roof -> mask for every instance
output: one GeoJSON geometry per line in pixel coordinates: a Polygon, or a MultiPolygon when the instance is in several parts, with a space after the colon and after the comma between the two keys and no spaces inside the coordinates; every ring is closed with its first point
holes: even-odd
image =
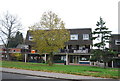
{"type": "Polygon", "coordinates": [[[4,45],[0,45],[0,48],[5,48],[5,46],[4,45]]]}
{"type": "Polygon", "coordinates": [[[19,44],[16,48],[24,49],[28,49],[28,45],[23,44],[19,44]]]}
{"type": "Polygon", "coordinates": [[[91,28],[70,28],[70,30],[73,29],[71,30],[81,29],[79,30],[88,29],[93,29],[91,28]]]}
{"type": "Polygon", "coordinates": [[[120,34],[111,34],[113,37],[113,35],[118,36],[120,36],[120,34]]]}

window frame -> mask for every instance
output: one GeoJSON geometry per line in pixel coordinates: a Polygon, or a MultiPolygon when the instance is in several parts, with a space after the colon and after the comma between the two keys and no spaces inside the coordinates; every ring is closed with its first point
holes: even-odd
{"type": "Polygon", "coordinates": [[[70,40],[79,40],[78,35],[79,34],[70,34],[70,40]],[[73,38],[74,37],[76,38],[73,38]]]}
{"type": "Polygon", "coordinates": [[[83,40],[89,40],[90,38],[89,34],[83,34],[83,40]]]}
{"type": "Polygon", "coordinates": [[[33,36],[29,36],[29,41],[33,41],[33,36]]]}
{"type": "Polygon", "coordinates": [[[116,39],[118,40],[115,40],[115,45],[120,45],[120,44],[116,43],[119,42],[120,42],[120,39],[116,39]]]}

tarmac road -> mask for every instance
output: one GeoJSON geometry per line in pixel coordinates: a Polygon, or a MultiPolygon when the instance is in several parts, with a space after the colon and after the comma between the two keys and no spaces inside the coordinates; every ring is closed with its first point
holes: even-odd
{"type": "Polygon", "coordinates": [[[3,79],[2,81],[17,81],[15,80],[20,81],[119,81],[120,79],[119,80],[113,79],[102,78],[96,77],[86,76],[82,76],[67,74],[57,73],[47,72],[37,71],[25,70],[21,69],[7,68],[1,68],[0,66],[0,71],[1,69],[0,73],[1,75],[1,71],[3,72],[2,75],[4,76],[0,77],[0,78],[4,78],[3,79]]]}
{"type": "MultiPolygon", "coordinates": [[[[2,81],[15,81],[13,80],[18,81],[67,81],[69,80],[64,80],[51,78],[42,77],[32,76],[24,75],[20,74],[16,74],[12,73],[2,72],[2,81]]],[[[0,73],[1,73],[1,72],[0,71],[0,73]]]]}
{"type": "MultiPolygon", "coordinates": [[[[31,76],[20,74],[10,73],[4,72],[0,72],[2,75],[2,81],[73,81],[71,80],[67,80],[57,79],[44,77],[31,76]]],[[[99,80],[91,79],[85,79],[87,80],[83,79],[85,80],[78,80],[81,81],[119,81],[117,80],[105,80],[101,79],[103,80],[97,79],[99,80]]],[[[72,80],[75,81],[79,81],[77,80],[72,80]]]]}

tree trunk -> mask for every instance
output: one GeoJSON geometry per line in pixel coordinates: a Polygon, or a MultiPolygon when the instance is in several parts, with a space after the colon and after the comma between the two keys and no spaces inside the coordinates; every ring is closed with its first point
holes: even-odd
{"type": "Polygon", "coordinates": [[[106,67],[108,67],[108,62],[106,62],[106,67]]]}
{"type": "Polygon", "coordinates": [[[10,49],[6,48],[7,60],[8,61],[12,60],[10,58],[9,50],[10,49]]]}
{"type": "Polygon", "coordinates": [[[53,53],[52,51],[49,55],[48,61],[48,65],[51,66],[53,65],[53,53]]]}
{"type": "Polygon", "coordinates": [[[106,68],[106,62],[104,62],[104,68],[106,68]]]}

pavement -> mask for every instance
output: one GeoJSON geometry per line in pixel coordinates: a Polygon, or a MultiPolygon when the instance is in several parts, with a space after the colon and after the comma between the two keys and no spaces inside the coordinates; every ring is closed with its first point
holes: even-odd
{"type": "MultiPolygon", "coordinates": [[[[92,77],[92,76],[80,76],[81,75],[63,74],[64,73],[42,72],[42,71],[31,71],[32,70],[14,69],[14,68],[3,68],[3,67],[0,67],[0,69],[2,72],[18,73],[18,74],[24,74],[24,75],[32,75],[32,76],[38,76],[39,77],[40,76],[40,77],[57,78],[57,79],[66,79],[66,80],[78,81],[78,80],[83,80],[83,79],[91,79],[91,80],[95,80],[96,81],[98,79],[98,80],[104,80],[107,81],[107,79],[106,78],[92,77]]],[[[110,79],[108,81],[114,81],[113,79],[110,79]]],[[[116,81],[116,80],[115,81],[116,81]]]]}

